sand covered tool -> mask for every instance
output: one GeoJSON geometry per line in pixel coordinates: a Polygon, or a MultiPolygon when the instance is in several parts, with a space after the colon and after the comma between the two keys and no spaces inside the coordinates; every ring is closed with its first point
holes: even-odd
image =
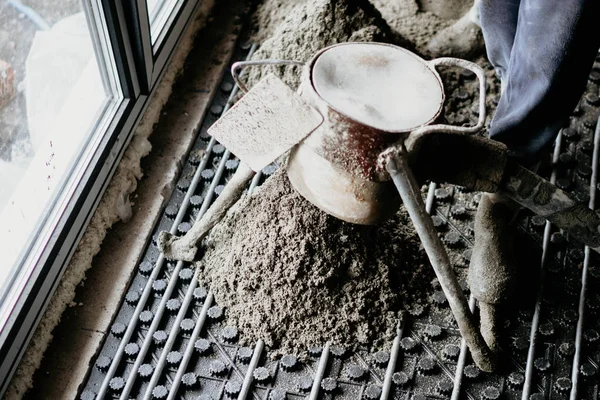
{"type": "MultiPolygon", "coordinates": [[[[415,227],[475,362],[484,372],[496,368],[496,358],[481,336],[443,245],[425,208],[419,184],[427,180],[457,184],[473,190],[503,193],[536,213],[544,216],[593,248],[600,247],[600,217],[593,211],[577,205],[567,194],[536,175],[509,161],[506,147],[499,143],[469,134],[481,130],[485,120],[485,73],[477,64],[457,59],[445,58],[427,61],[400,47],[378,43],[342,43],[323,49],[304,65],[300,86],[296,94],[273,75],[267,76],[250,91],[208,131],[255,172],[288,151],[286,171],[293,188],[318,208],[344,221],[360,224],[377,224],[389,218],[403,202],[415,227]],[[454,66],[471,70],[479,80],[478,123],[473,126],[454,126],[434,123],[442,111],[445,97],[441,79],[435,68],[439,66],[454,66]]],[[[211,208],[185,236],[178,238],[161,235],[159,246],[168,258],[190,260],[194,258],[200,241],[225,211],[211,208]]],[[[250,176],[246,166],[241,180],[235,176],[228,186],[234,186],[223,198],[223,192],[218,200],[222,204],[232,204],[241,194],[250,176]]],[[[265,64],[298,63],[294,61],[266,60],[236,63],[232,68],[233,76],[244,91],[236,71],[242,67],[265,64]]]]}
{"type": "Polygon", "coordinates": [[[195,260],[199,244],[206,235],[223,217],[229,208],[239,199],[255,172],[259,171],[296,145],[322,123],[323,119],[319,113],[304,102],[299,96],[277,77],[269,75],[249,91],[240,82],[240,88],[247,94],[227,112],[227,118],[220,119],[207,131],[243,161],[220,195],[204,214],[182,238],[164,231],[159,234],[158,245],[167,258],[188,261],[195,260]]]}

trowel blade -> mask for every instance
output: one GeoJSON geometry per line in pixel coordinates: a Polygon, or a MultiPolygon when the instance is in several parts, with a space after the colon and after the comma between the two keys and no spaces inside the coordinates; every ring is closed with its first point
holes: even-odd
{"type": "Polygon", "coordinates": [[[254,170],[258,172],[301,141],[322,124],[323,118],[319,112],[307,104],[289,87],[281,79],[270,73],[257,84],[210,128],[207,132],[254,170]]]}
{"type": "Polygon", "coordinates": [[[500,187],[501,193],[537,214],[545,218],[553,224],[568,233],[569,237],[577,240],[600,253],[600,214],[586,205],[577,201],[571,194],[562,190],[531,171],[512,161],[508,161],[500,187]]]}

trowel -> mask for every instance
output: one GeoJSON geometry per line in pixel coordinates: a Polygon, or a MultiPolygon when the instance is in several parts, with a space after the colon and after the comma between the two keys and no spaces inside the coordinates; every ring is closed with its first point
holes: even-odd
{"type": "Polygon", "coordinates": [[[446,251],[425,208],[420,188],[426,180],[456,184],[475,191],[500,192],[553,223],[596,251],[600,250],[600,216],[582,204],[578,204],[566,193],[542,178],[508,159],[508,150],[503,144],[471,134],[481,130],[485,121],[485,73],[477,64],[460,59],[444,58],[427,61],[401,47],[379,43],[342,43],[322,49],[308,62],[273,60],[238,62],[232,66],[233,77],[246,94],[220,119],[209,129],[209,133],[240,159],[241,165],[217,200],[184,237],[177,238],[164,231],[159,237],[159,246],[167,258],[191,261],[196,257],[197,247],[202,239],[241,195],[254,173],[287,153],[286,171],[292,185],[302,196],[322,210],[342,220],[358,224],[379,224],[396,212],[401,202],[405,205],[445,294],[475,363],[484,371],[492,371],[496,366],[495,354],[488,348],[475,324],[466,299],[454,273],[446,251]],[[441,78],[436,70],[436,66],[454,66],[468,69],[475,74],[479,82],[478,123],[473,126],[455,126],[435,123],[442,111],[445,97],[441,78]],[[237,74],[241,68],[269,64],[303,64],[300,88],[295,92],[274,75],[268,75],[248,91],[237,74]]]}

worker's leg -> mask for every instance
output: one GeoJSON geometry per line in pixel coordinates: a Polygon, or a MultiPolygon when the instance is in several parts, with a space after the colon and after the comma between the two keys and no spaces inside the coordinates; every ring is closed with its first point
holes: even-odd
{"type": "Polygon", "coordinates": [[[488,54],[501,76],[505,87],[490,128],[490,138],[506,143],[515,158],[525,165],[531,165],[551,146],[560,128],[564,126],[586,87],[587,78],[599,46],[598,22],[600,3],[596,0],[520,0],[517,28],[512,46],[510,40],[511,33],[502,31],[501,22],[505,17],[501,14],[495,15],[486,13],[486,8],[497,3],[510,3],[497,0],[482,0],[481,15],[485,38],[489,41],[488,54]],[[509,60],[505,57],[510,46],[509,60]]]}
{"type": "MultiPolygon", "coordinates": [[[[517,205],[499,195],[484,194],[479,204],[474,225],[475,239],[469,270],[468,280],[472,295],[478,300],[481,322],[481,332],[486,342],[493,351],[498,351],[499,347],[497,335],[498,315],[497,305],[507,299],[512,291],[515,275],[515,265],[512,252],[512,243],[510,239],[513,235],[511,223],[519,209],[517,205]]],[[[479,6],[479,17],[485,41],[488,58],[503,82],[505,78],[510,64],[510,59],[517,28],[520,0],[481,0],[479,6]]]]}
{"type": "Polygon", "coordinates": [[[504,78],[508,69],[512,49],[517,28],[520,0],[479,0],[479,17],[485,41],[486,50],[489,60],[502,80],[504,78]]]}
{"type": "MultiPolygon", "coordinates": [[[[564,125],[584,90],[589,71],[598,48],[600,37],[594,31],[595,20],[598,16],[598,7],[593,0],[558,1],[540,0],[507,1],[503,0],[482,0],[480,12],[488,56],[502,79],[503,91],[490,130],[491,137],[507,144],[513,157],[530,168],[537,162],[542,152],[551,145],[559,129],[564,125]]],[[[473,295],[479,301],[483,336],[491,347],[496,347],[497,305],[506,299],[514,285],[515,273],[514,262],[511,252],[514,235],[508,222],[519,208],[516,204],[497,195],[484,195],[477,211],[475,226],[475,240],[469,273],[469,282],[473,295]]]]}

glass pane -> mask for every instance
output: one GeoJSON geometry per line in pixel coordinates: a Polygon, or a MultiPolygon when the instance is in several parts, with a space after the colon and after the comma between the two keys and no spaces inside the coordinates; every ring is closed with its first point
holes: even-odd
{"type": "Polygon", "coordinates": [[[96,9],[96,13],[83,13],[81,0],[48,1],[44,0],[0,1],[0,246],[2,253],[0,260],[0,331],[5,320],[7,293],[18,290],[19,284],[27,279],[35,263],[36,254],[44,247],[53,230],[53,224],[64,210],[82,169],[88,163],[94,147],[103,133],[102,125],[121,97],[115,72],[107,52],[108,44],[97,4],[83,3],[91,9],[96,9]],[[90,32],[100,32],[102,37],[97,37],[90,32]]]}
{"type": "Polygon", "coordinates": [[[176,7],[182,1],[178,0],[147,0],[148,12],[150,22],[151,40],[152,44],[155,44],[163,29],[168,28],[167,23],[176,7]]]}

